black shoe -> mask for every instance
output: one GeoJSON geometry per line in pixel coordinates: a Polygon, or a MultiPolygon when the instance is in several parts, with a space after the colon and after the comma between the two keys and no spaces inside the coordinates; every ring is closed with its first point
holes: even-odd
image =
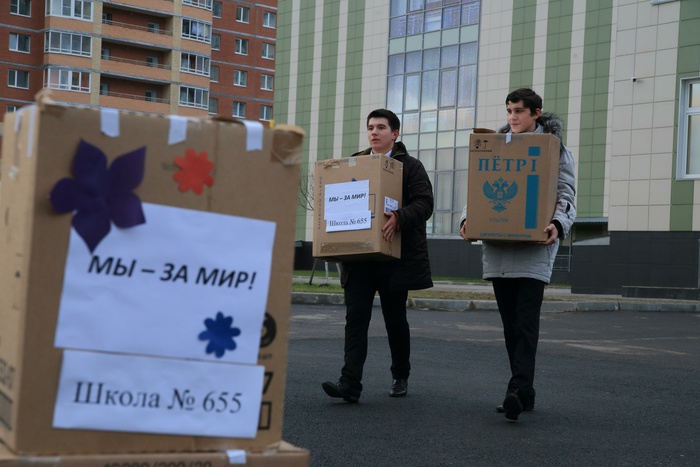
{"type": "MultiPolygon", "coordinates": [[[[535,410],[534,409],[534,400],[530,400],[532,401],[528,401],[523,404],[523,412],[527,412],[535,410]]],[[[498,405],[495,410],[499,413],[505,413],[506,411],[503,405],[498,405]]]]}
{"type": "Polygon", "coordinates": [[[518,388],[509,388],[507,392],[506,396],[503,402],[503,407],[505,411],[505,415],[506,419],[513,421],[517,421],[520,414],[523,410],[523,405],[520,396],[518,388]]]}
{"type": "Polygon", "coordinates": [[[407,394],[407,379],[394,379],[389,393],[390,397],[405,397],[407,394]]]}
{"type": "Polygon", "coordinates": [[[360,391],[351,389],[347,384],[340,381],[337,383],[327,381],[322,383],[322,387],[326,394],[334,398],[341,398],[347,402],[354,403],[359,403],[360,391]]]}

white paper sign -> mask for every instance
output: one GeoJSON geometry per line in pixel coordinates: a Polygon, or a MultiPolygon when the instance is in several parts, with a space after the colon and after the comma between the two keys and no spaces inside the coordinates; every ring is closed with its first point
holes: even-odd
{"type": "Polygon", "coordinates": [[[269,286],[275,226],[272,222],[143,203],[146,224],[128,229],[113,228],[91,255],[83,240],[73,230],[71,233],[55,341],[56,347],[253,364],[257,362],[261,333],[269,286]]]}
{"type": "Polygon", "coordinates": [[[384,209],[384,213],[391,212],[398,210],[398,200],[393,199],[389,197],[385,197],[384,209]]]}
{"type": "Polygon", "coordinates": [[[324,218],[326,222],[326,232],[371,229],[371,211],[369,207],[369,179],[325,185],[324,212],[324,218]]]}
{"type": "Polygon", "coordinates": [[[54,428],[104,430],[146,433],[244,438],[255,438],[259,422],[265,367],[254,365],[243,365],[120,355],[68,350],[64,352],[53,423],[54,428]]]}

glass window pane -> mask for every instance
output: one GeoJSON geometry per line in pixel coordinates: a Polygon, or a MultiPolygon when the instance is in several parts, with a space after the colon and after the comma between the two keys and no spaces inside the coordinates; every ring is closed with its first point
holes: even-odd
{"type": "Polygon", "coordinates": [[[388,65],[388,75],[403,73],[404,69],[405,54],[397,54],[389,56],[388,65]]]}
{"type": "Polygon", "coordinates": [[[423,134],[423,132],[435,132],[437,129],[437,112],[433,111],[434,112],[421,112],[421,119],[420,130],[423,134]]]}
{"type": "Polygon", "coordinates": [[[477,63],[477,58],[478,48],[476,42],[472,42],[465,44],[461,44],[460,47],[459,65],[469,65],[477,63]]]}
{"type": "Polygon", "coordinates": [[[439,71],[436,71],[423,72],[422,94],[421,103],[421,110],[437,110],[439,87],[439,71]]]}
{"type": "Polygon", "coordinates": [[[399,110],[402,109],[403,97],[403,84],[404,78],[401,74],[396,76],[392,76],[388,78],[387,101],[387,107],[390,109],[395,109],[399,110]]]}
{"type": "Polygon", "coordinates": [[[440,107],[454,107],[456,103],[457,85],[457,69],[443,70],[441,74],[440,95],[440,107]]]}
{"type": "Polygon", "coordinates": [[[688,125],[687,162],[686,166],[687,173],[696,175],[700,174],[700,115],[689,116],[688,125]]]}
{"type": "Polygon", "coordinates": [[[441,10],[430,10],[425,12],[425,23],[424,28],[425,32],[436,31],[441,29],[442,14],[441,10]]]}
{"type": "Polygon", "coordinates": [[[390,37],[394,38],[395,37],[401,37],[406,35],[406,16],[399,16],[390,20],[390,37]]]}
{"type": "Polygon", "coordinates": [[[402,133],[406,134],[419,133],[419,121],[420,113],[413,113],[411,114],[404,114],[403,116],[402,129],[402,133]]]}
{"type": "Polygon", "coordinates": [[[421,70],[421,55],[422,55],[421,51],[411,52],[406,54],[406,73],[410,73],[417,72],[421,70]]]}
{"type": "Polygon", "coordinates": [[[453,176],[452,172],[437,172],[435,178],[436,178],[435,195],[435,204],[434,209],[439,210],[452,210],[452,198],[453,186],[452,184],[453,176]]]}
{"type": "Polygon", "coordinates": [[[443,29],[446,29],[460,26],[460,6],[458,5],[456,6],[450,7],[443,9],[443,29]]]}
{"type": "Polygon", "coordinates": [[[402,15],[406,14],[406,6],[407,8],[406,0],[391,0],[391,4],[390,11],[391,16],[395,16],[402,15]]]}
{"type": "Polygon", "coordinates": [[[424,0],[409,0],[409,10],[410,12],[420,10],[423,10],[424,0]]]}
{"type": "Polygon", "coordinates": [[[456,109],[448,109],[439,111],[438,116],[438,131],[450,131],[455,130],[456,120],[456,109]]]}
{"type": "Polygon", "coordinates": [[[468,173],[465,169],[460,171],[455,171],[454,176],[454,189],[452,209],[455,211],[459,210],[457,221],[453,223],[453,228],[457,231],[459,227],[458,223],[462,208],[466,204],[467,196],[467,175],[468,173]]]}
{"type": "Polygon", "coordinates": [[[468,148],[464,147],[456,147],[455,150],[455,169],[464,169],[464,170],[468,169],[469,156],[469,152],[468,148]]]}
{"type": "Polygon", "coordinates": [[[432,70],[440,68],[440,48],[434,48],[433,49],[423,50],[423,70],[432,70]]]}
{"type": "Polygon", "coordinates": [[[462,14],[461,25],[468,25],[477,24],[479,19],[479,2],[475,2],[470,4],[462,5],[462,14]]]}
{"type": "MultiPolygon", "coordinates": [[[[419,159],[422,163],[426,171],[429,172],[429,175],[433,175],[430,173],[435,170],[435,150],[424,150],[419,152],[419,159]]],[[[433,181],[431,178],[431,182],[433,181]]]]}
{"type": "Polygon", "coordinates": [[[472,107],[475,105],[476,85],[476,65],[459,67],[458,107],[472,107]]]}
{"type": "Polygon", "coordinates": [[[441,67],[444,68],[454,67],[458,66],[459,54],[459,46],[457,45],[452,46],[442,47],[441,52],[442,55],[441,60],[441,67]]]}
{"type": "Polygon", "coordinates": [[[415,34],[419,34],[423,32],[423,12],[408,15],[407,20],[407,25],[406,34],[409,35],[415,34]]]}
{"type": "Polygon", "coordinates": [[[690,93],[689,97],[690,107],[700,107],[700,83],[693,83],[690,87],[690,93]]]}
{"type": "Polygon", "coordinates": [[[442,4],[442,0],[426,0],[425,9],[427,10],[441,8],[442,4]]]}
{"type": "Polygon", "coordinates": [[[438,150],[436,163],[437,161],[436,170],[452,170],[454,167],[454,151],[453,147],[448,149],[442,149],[438,150]]]}
{"type": "Polygon", "coordinates": [[[418,74],[406,76],[405,95],[405,103],[403,107],[405,111],[415,110],[419,110],[420,94],[420,75],[418,74]]]}
{"type": "Polygon", "coordinates": [[[469,129],[474,128],[475,119],[474,114],[474,106],[469,108],[459,108],[457,111],[457,129],[469,129]]]}

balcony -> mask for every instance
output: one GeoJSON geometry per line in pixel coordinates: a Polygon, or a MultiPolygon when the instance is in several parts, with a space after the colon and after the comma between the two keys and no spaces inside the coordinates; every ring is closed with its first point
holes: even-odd
{"type": "Polygon", "coordinates": [[[170,114],[170,99],[162,98],[147,97],[144,95],[139,95],[101,90],[100,93],[100,106],[151,113],[166,114],[170,114]]]}
{"type": "Polygon", "coordinates": [[[107,38],[120,39],[129,42],[138,42],[169,49],[172,49],[172,30],[149,27],[103,19],[102,35],[107,38]]]}
{"type": "Polygon", "coordinates": [[[128,59],[112,56],[107,57],[102,57],[101,68],[102,74],[111,75],[135,77],[148,81],[160,82],[160,83],[172,81],[171,65],[151,63],[151,62],[128,59]]]}

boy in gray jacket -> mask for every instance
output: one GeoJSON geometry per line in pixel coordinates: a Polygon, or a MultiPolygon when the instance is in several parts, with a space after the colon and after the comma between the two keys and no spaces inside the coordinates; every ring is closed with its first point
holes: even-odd
{"type": "MultiPolygon", "coordinates": [[[[556,208],[552,220],[544,229],[548,236],[545,243],[509,242],[483,242],[482,250],[483,278],[491,280],[503,325],[505,341],[512,374],[503,404],[497,408],[509,420],[517,420],[521,412],[533,410],[535,401],[534,376],[536,352],[538,343],[540,312],[545,286],[549,282],[560,239],[568,237],[576,214],[574,161],[570,151],[562,143],[560,153],[556,208]]],[[[542,113],[542,98],[529,88],[521,88],[510,93],[505,100],[509,123],[500,129],[498,133],[550,133],[562,139],[562,122],[552,113],[542,113]]],[[[467,214],[465,205],[460,222],[460,235],[466,239],[466,228],[467,214]]]]}

